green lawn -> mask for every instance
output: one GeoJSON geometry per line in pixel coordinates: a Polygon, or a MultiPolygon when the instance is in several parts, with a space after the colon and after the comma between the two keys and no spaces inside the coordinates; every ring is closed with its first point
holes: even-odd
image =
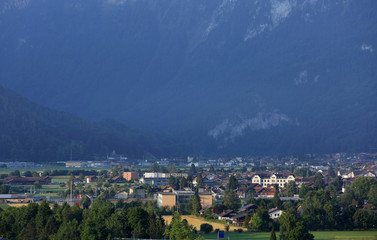
{"type": "Polygon", "coordinates": [[[5,209],[9,207],[10,206],[6,203],[0,203],[0,208],[5,209]]]}
{"type": "MultiPolygon", "coordinates": [[[[316,240],[333,240],[337,239],[358,240],[377,240],[377,231],[319,231],[317,232],[312,232],[316,240]]],[[[248,239],[263,240],[270,240],[270,233],[249,233],[251,232],[239,233],[230,232],[225,234],[225,239],[235,239],[244,240],[248,239]]],[[[217,234],[203,234],[205,239],[217,239],[217,234]]],[[[278,231],[276,234],[278,240],[278,231]]]]}
{"type": "Polygon", "coordinates": [[[65,183],[69,181],[70,176],[50,176],[52,184],[53,183],[57,183],[55,182],[61,183],[61,182],[65,183]]]}

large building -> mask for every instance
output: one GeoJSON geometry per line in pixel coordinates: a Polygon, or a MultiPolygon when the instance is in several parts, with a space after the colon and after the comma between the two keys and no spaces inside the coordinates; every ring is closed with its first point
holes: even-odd
{"type": "Polygon", "coordinates": [[[180,177],[184,177],[187,178],[189,174],[185,173],[170,173],[150,172],[146,172],[142,178],[140,178],[139,182],[143,184],[150,184],[156,186],[162,186],[167,184],[168,183],[168,179],[172,176],[176,178],[180,177]]]}
{"type": "Polygon", "coordinates": [[[170,178],[168,177],[172,176],[176,178],[179,177],[183,177],[187,178],[188,176],[188,174],[186,173],[169,173],[153,172],[145,172],[144,174],[144,178],[170,178]]]}
{"type": "Polygon", "coordinates": [[[0,194],[0,203],[29,203],[33,201],[34,199],[34,194],[0,194]]]}
{"type": "Polygon", "coordinates": [[[74,168],[80,168],[85,167],[87,166],[85,162],[79,161],[67,161],[69,162],[65,162],[66,167],[69,168],[73,167],[74,168]]]}
{"type": "MultiPolygon", "coordinates": [[[[172,192],[163,192],[158,194],[158,197],[157,202],[159,207],[164,206],[171,207],[175,207],[180,202],[180,206],[184,208],[186,205],[194,195],[194,191],[174,191],[172,192]]],[[[209,208],[207,207],[212,207],[212,197],[211,193],[203,192],[199,192],[199,196],[201,204],[202,209],[209,208]]]]}
{"type": "Polygon", "coordinates": [[[271,173],[256,173],[252,178],[252,183],[262,185],[260,186],[266,187],[269,185],[273,185],[277,184],[280,186],[278,187],[283,187],[290,181],[295,181],[295,178],[293,174],[288,174],[284,173],[284,174],[275,173],[269,174],[271,173]]]}
{"type": "Polygon", "coordinates": [[[130,181],[133,179],[138,178],[139,176],[137,172],[124,172],[123,171],[122,176],[125,180],[130,181]]]}
{"type": "Polygon", "coordinates": [[[145,178],[143,177],[139,179],[139,183],[143,184],[147,184],[156,186],[158,187],[163,186],[168,184],[168,178],[145,178]]]}

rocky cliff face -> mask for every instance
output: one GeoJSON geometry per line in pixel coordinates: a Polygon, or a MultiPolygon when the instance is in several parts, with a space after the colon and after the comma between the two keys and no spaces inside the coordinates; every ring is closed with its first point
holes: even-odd
{"type": "Polygon", "coordinates": [[[205,152],[244,153],[254,152],[367,151],[376,146],[377,92],[377,61],[375,49],[377,45],[377,3],[373,1],[273,0],[218,0],[210,1],[188,0],[101,0],[89,1],[5,0],[0,5],[0,83],[5,85],[40,103],[77,114],[90,119],[117,118],[132,126],[155,131],[184,136],[186,141],[197,146],[197,150],[205,152]]]}

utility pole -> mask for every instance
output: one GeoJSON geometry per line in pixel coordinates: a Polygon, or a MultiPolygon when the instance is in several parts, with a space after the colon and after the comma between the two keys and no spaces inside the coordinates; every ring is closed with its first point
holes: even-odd
{"type": "Polygon", "coordinates": [[[70,201],[72,205],[73,202],[73,196],[72,198],[73,192],[73,179],[71,179],[71,187],[70,191],[71,189],[70,194],[70,201]]]}

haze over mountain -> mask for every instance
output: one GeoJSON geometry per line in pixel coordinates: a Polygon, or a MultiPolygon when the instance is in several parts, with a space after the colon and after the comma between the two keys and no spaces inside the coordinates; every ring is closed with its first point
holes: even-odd
{"type": "Polygon", "coordinates": [[[0,83],[43,105],[73,113],[90,120],[99,120],[110,117],[146,131],[173,135],[188,143],[199,153],[223,154],[361,151],[376,151],[377,144],[377,2],[373,0],[213,0],[209,1],[189,0],[63,0],[59,1],[37,0],[5,0],[0,3],[0,83]]]}
{"type": "Polygon", "coordinates": [[[9,90],[0,86],[0,161],[7,161],[9,160],[45,162],[52,161],[68,161],[72,156],[72,160],[104,160],[104,157],[113,151],[124,154],[131,158],[153,157],[172,156],[177,153],[173,150],[179,149],[179,154],[184,151],[178,148],[176,144],[158,137],[127,128],[123,124],[113,120],[104,120],[99,123],[93,123],[78,118],[74,115],[40,106],[9,90]]]}

